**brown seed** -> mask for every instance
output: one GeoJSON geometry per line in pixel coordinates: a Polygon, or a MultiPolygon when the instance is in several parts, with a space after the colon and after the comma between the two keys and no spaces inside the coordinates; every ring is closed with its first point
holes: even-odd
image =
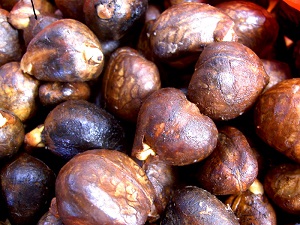
{"type": "Polygon", "coordinates": [[[250,224],[255,225],[259,225],[263,224],[268,225],[276,225],[277,223],[276,217],[276,213],[272,205],[269,201],[267,196],[264,193],[262,185],[259,181],[255,182],[259,182],[260,190],[254,189],[256,190],[251,190],[252,186],[247,190],[237,195],[232,195],[227,198],[224,203],[230,206],[239,220],[240,225],[248,225],[250,224]]]}
{"type": "Polygon", "coordinates": [[[299,163],[300,159],[299,125],[300,115],[299,107],[300,107],[300,78],[293,78],[282,81],[271,88],[262,94],[257,103],[255,109],[255,120],[256,132],[261,139],[269,145],[289,158],[299,163]]]}
{"type": "Polygon", "coordinates": [[[201,187],[216,195],[222,195],[237,194],[248,189],[257,177],[258,171],[258,165],[257,160],[245,136],[236,128],[230,126],[226,126],[219,129],[219,133],[217,145],[214,151],[208,157],[200,168],[196,175],[201,187]]]}
{"type": "Polygon", "coordinates": [[[197,162],[203,160],[212,152],[216,145],[218,131],[213,121],[208,117],[201,114],[195,104],[187,100],[183,92],[175,88],[162,88],[149,96],[142,105],[138,115],[136,134],[134,140],[132,151],[132,155],[140,160],[144,160],[151,155],[157,155],[160,160],[168,164],[175,165],[185,165],[197,162]]]}
{"type": "Polygon", "coordinates": [[[62,13],[64,18],[68,18],[75,19],[79,21],[84,22],[84,15],[83,10],[84,0],[71,0],[73,1],[67,0],[55,0],[55,4],[57,7],[62,13]]]}
{"type": "Polygon", "coordinates": [[[150,45],[150,32],[155,20],[150,20],[146,22],[145,22],[142,28],[138,39],[137,46],[137,50],[146,58],[151,61],[155,62],[155,60],[152,49],[150,45]]]}
{"type": "Polygon", "coordinates": [[[39,81],[32,77],[22,72],[19,62],[10,62],[0,67],[0,103],[1,107],[6,109],[12,112],[19,117],[21,121],[25,121],[32,117],[35,113],[37,109],[36,99],[38,95],[38,91],[39,81]]]}
{"type": "Polygon", "coordinates": [[[39,15],[39,17],[37,19],[33,16],[32,15],[29,19],[29,25],[25,28],[23,30],[23,38],[25,42],[26,47],[27,46],[35,35],[47,26],[61,18],[54,14],[47,14],[45,15],[39,15]]]}
{"type": "Polygon", "coordinates": [[[160,16],[162,9],[157,5],[153,4],[149,4],[145,13],[145,23],[151,20],[155,20],[160,16]]]}
{"type": "MultiPolygon", "coordinates": [[[[268,0],[245,0],[248,2],[252,2],[261,6],[265,8],[269,8],[268,7],[270,3],[270,1],[268,0]]],[[[209,0],[209,4],[210,4],[214,6],[219,5],[217,4],[221,4],[228,1],[229,0],[209,0]]]]}
{"type": "Polygon", "coordinates": [[[48,26],[36,35],[30,42],[24,55],[21,60],[21,68],[24,72],[34,76],[39,80],[56,82],[54,81],[67,82],[82,82],[96,79],[102,71],[104,63],[104,57],[100,42],[90,29],[87,26],[80,22],[72,19],[61,19],[48,26]]]}
{"type": "Polygon", "coordinates": [[[23,1],[18,1],[14,6],[10,12],[9,18],[9,22],[17,29],[24,29],[29,26],[30,22],[30,17],[34,17],[36,15],[38,16],[42,14],[46,14],[48,13],[52,14],[55,12],[56,8],[50,1],[46,0],[32,0],[34,1],[28,0],[21,0],[23,1]],[[33,2],[35,9],[35,11],[33,11],[32,4],[33,2]]]}
{"type": "Polygon", "coordinates": [[[291,70],[289,66],[286,62],[275,60],[261,59],[263,60],[261,60],[264,66],[265,70],[268,75],[270,79],[268,85],[264,88],[264,92],[273,86],[281,81],[292,78],[291,70]]]}
{"type": "Polygon", "coordinates": [[[24,125],[23,124],[18,117],[9,111],[8,110],[0,109],[0,159],[2,159],[10,157],[16,154],[19,150],[23,143],[25,135],[24,125]]]}
{"type": "Polygon", "coordinates": [[[231,18],[220,10],[208,4],[193,2],[185,2],[187,3],[177,4],[167,9],[157,18],[152,27],[150,34],[150,39],[151,47],[156,58],[173,66],[178,67],[185,67],[196,62],[204,47],[213,42],[228,41],[236,41],[237,37],[233,29],[234,23],[231,18]]]}
{"type": "Polygon", "coordinates": [[[40,85],[39,90],[39,97],[40,101],[44,106],[55,105],[56,105],[64,101],[71,100],[80,99],[85,100],[89,100],[91,93],[91,92],[90,88],[88,84],[83,82],[50,82],[40,85]]]}
{"type": "Polygon", "coordinates": [[[154,63],[146,59],[135,50],[129,47],[124,47],[116,50],[112,55],[108,63],[104,74],[102,84],[103,82],[102,90],[105,107],[109,111],[118,117],[127,121],[136,122],[138,113],[142,103],[149,95],[160,88],[161,86],[160,78],[158,69],[154,63]]]}
{"type": "Polygon", "coordinates": [[[267,11],[268,10],[259,5],[251,2],[245,1],[229,1],[231,2],[226,2],[216,5],[216,7],[222,10],[227,14],[234,20],[235,24],[235,29],[238,36],[238,42],[243,44],[251,49],[261,58],[266,57],[274,46],[276,40],[278,35],[279,30],[279,26],[273,14],[267,11]]]}
{"type": "Polygon", "coordinates": [[[56,198],[54,197],[51,201],[51,203],[49,209],[40,219],[37,224],[38,225],[63,225],[63,224],[59,216],[57,211],[57,207],[56,198]]]}
{"type": "Polygon", "coordinates": [[[219,42],[217,43],[213,43],[206,47],[200,56],[195,67],[195,71],[188,86],[188,99],[199,107],[200,112],[215,120],[229,120],[237,117],[252,107],[268,82],[269,78],[264,69],[262,62],[254,52],[249,48],[237,42],[219,42]]]}
{"type": "Polygon", "coordinates": [[[161,217],[171,197],[175,187],[176,181],[177,183],[176,171],[174,167],[163,162],[156,157],[148,157],[147,160],[143,161],[142,168],[144,169],[147,176],[151,183],[154,188],[155,193],[154,204],[155,207],[152,208],[151,212],[148,217],[148,221],[152,223],[159,220],[161,217]]]}
{"type": "Polygon", "coordinates": [[[18,30],[13,27],[8,21],[9,12],[3,9],[0,9],[0,21],[1,25],[0,30],[0,41],[1,45],[0,58],[0,66],[1,66],[9,62],[15,61],[19,61],[21,59],[23,51],[21,43],[21,39],[20,39],[18,30]]]}
{"type": "Polygon", "coordinates": [[[82,224],[98,225],[99,224],[131,224],[144,225],[150,212],[154,196],[153,188],[143,169],[138,166],[132,159],[123,153],[112,150],[99,149],[87,151],[72,158],[59,172],[56,182],[56,196],[58,212],[62,220],[65,225],[82,224]]]}
{"type": "Polygon", "coordinates": [[[299,215],[300,213],[300,191],[299,187],[300,179],[300,164],[283,163],[274,167],[269,170],[265,177],[264,184],[264,188],[267,195],[275,204],[285,211],[289,213],[299,215]]]}

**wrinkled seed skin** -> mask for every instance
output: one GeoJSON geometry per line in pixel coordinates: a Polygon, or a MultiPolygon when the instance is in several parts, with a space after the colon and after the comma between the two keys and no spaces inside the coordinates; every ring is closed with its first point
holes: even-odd
{"type": "Polygon", "coordinates": [[[82,99],[83,100],[89,100],[91,93],[91,92],[90,88],[88,84],[84,82],[50,82],[42,84],[39,87],[39,98],[40,102],[44,105],[55,105],[68,100],[82,99]]]}
{"type": "Polygon", "coordinates": [[[258,56],[263,57],[268,53],[273,46],[278,36],[279,26],[274,16],[263,7],[251,2],[241,1],[231,1],[229,2],[225,2],[221,4],[216,5],[216,7],[222,10],[227,14],[234,20],[235,24],[235,30],[238,36],[238,41],[253,50],[258,56]]]}
{"type": "Polygon", "coordinates": [[[36,99],[38,96],[38,91],[39,81],[32,77],[27,74],[23,73],[20,67],[20,62],[10,62],[0,67],[0,106],[12,112],[19,117],[22,122],[27,120],[32,117],[35,113],[37,108],[36,99]]]}
{"type": "Polygon", "coordinates": [[[155,64],[147,60],[135,50],[129,47],[123,47],[115,51],[112,55],[106,69],[103,79],[103,88],[102,88],[106,109],[118,117],[132,122],[136,122],[139,110],[144,99],[161,87],[161,83],[158,69],[155,64]]]}
{"type": "Polygon", "coordinates": [[[144,171],[129,157],[123,153],[114,150],[99,149],[95,150],[90,150],[80,154],[71,159],[61,170],[58,175],[56,182],[56,196],[58,212],[62,220],[65,225],[83,225],[116,224],[121,225],[125,224],[132,225],[130,224],[142,225],[145,223],[152,204],[154,195],[153,188],[144,171]]]}
{"type": "Polygon", "coordinates": [[[213,152],[205,161],[198,173],[197,177],[201,187],[216,195],[223,195],[236,194],[247,190],[257,177],[258,171],[258,162],[245,136],[237,129],[233,127],[227,126],[219,129],[219,135],[217,145],[213,152]]]}
{"type": "Polygon", "coordinates": [[[133,25],[143,17],[146,10],[148,6],[148,0],[110,0],[106,1],[100,0],[93,0],[91,1],[85,1],[83,8],[85,21],[93,32],[94,32],[101,41],[110,40],[120,40],[129,30],[133,25]]]}
{"type": "Polygon", "coordinates": [[[204,47],[213,42],[226,41],[237,41],[237,37],[233,30],[234,23],[232,19],[220,10],[214,7],[204,3],[190,2],[180,4],[177,4],[167,9],[157,18],[152,27],[150,34],[150,41],[152,50],[156,58],[169,64],[176,67],[184,67],[196,62],[204,47]]]}
{"type": "Polygon", "coordinates": [[[8,217],[11,223],[21,225],[36,224],[47,208],[54,194],[55,176],[54,172],[44,163],[36,158],[26,153],[22,153],[3,167],[1,171],[1,180],[2,194],[5,198],[8,211],[8,217]]]}
{"type": "Polygon", "coordinates": [[[102,71],[104,63],[104,56],[102,52],[101,44],[97,38],[89,28],[81,22],[71,19],[61,19],[52,23],[36,35],[30,42],[24,55],[21,60],[21,70],[34,76],[39,80],[47,81],[74,82],[82,82],[96,79],[102,71]],[[89,55],[90,50],[94,51],[89,55]]]}
{"type": "Polygon", "coordinates": [[[239,224],[238,220],[235,216],[231,209],[229,208],[213,195],[207,191],[201,188],[194,186],[187,186],[180,189],[176,190],[170,202],[167,207],[165,216],[162,220],[161,225],[178,225],[176,224],[185,225],[214,225],[218,224],[227,225],[237,225],[239,224]]]}
{"type": "Polygon", "coordinates": [[[241,225],[276,225],[277,223],[276,217],[276,213],[273,207],[265,194],[255,194],[248,190],[244,192],[237,195],[232,195],[224,202],[226,205],[229,204],[239,221],[241,225]]]}
{"type": "Polygon", "coordinates": [[[214,120],[229,120],[237,117],[252,107],[255,103],[258,97],[268,83],[269,82],[269,78],[265,71],[262,63],[256,54],[249,48],[237,42],[220,42],[216,43],[213,43],[206,47],[200,56],[195,67],[195,71],[188,86],[188,99],[197,105],[201,112],[214,120]]]}
{"type": "Polygon", "coordinates": [[[300,165],[296,164],[284,163],[286,164],[281,164],[274,167],[269,170],[265,177],[263,185],[264,185],[265,192],[270,199],[278,206],[285,211],[292,214],[300,215],[300,191],[299,187],[300,179],[300,165]]]}
{"type": "Polygon", "coordinates": [[[132,155],[136,157],[138,155],[143,151],[143,143],[146,143],[158,156],[160,160],[172,165],[185,165],[200,161],[208,156],[212,152],[216,145],[218,132],[215,124],[210,118],[201,114],[196,106],[187,100],[183,92],[178,89],[172,88],[162,88],[149,96],[142,105],[138,116],[136,134],[134,140],[132,151],[132,155]]]}
{"type": "Polygon", "coordinates": [[[79,153],[90,149],[99,148],[117,149],[115,150],[125,151],[125,135],[123,127],[119,123],[111,114],[91,103],[85,100],[69,100],[56,106],[47,116],[44,123],[45,128],[42,133],[44,142],[49,150],[55,154],[65,159],[69,159],[79,153]]]}
{"type": "Polygon", "coordinates": [[[24,125],[18,117],[9,111],[8,110],[0,109],[1,124],[0,125],[0,159],[2,159],[10,157],[16,154],[23,143],[25,135],[24,125]],[[5,122],[3,124],[2,122],[4,118],[5,122]]]}
{"type": "Polygon", "coordinates": [[[300,154],[299,129],[300,113],[299,109],[300,103],[300,78],[295,78],[282,81],[268,90],[259,98],[255,108],[254,119],[257,135],[268,144],[289,158],[299,163],[300,163],[300,154]]]}

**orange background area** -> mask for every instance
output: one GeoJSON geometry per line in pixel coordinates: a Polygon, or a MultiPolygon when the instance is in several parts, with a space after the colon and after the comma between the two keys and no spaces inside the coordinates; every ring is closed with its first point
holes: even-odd
{"type": "Polygon", "coordinates": [[[285,2],[294,8],[295,8],[300,11],[300,0],[284,0],[284,2],[285,2]]]}

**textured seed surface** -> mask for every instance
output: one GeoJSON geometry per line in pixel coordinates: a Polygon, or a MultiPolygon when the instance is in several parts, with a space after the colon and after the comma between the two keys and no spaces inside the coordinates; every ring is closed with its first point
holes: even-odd
{"type": "Polygon", "coordinates": [[[162,160],[169,164],[176,165],[185,165],[200,161],[208,156],[212,152],[216,145],[217,137],[217,130],[213,121],[208,117],[201,114],[195,104],[189,102],[183,92],[174,88],[162,88],[149,96],[145,101],[141,107],[138,117],[136,134],[131,154],[141,160],[145,160],[148,154],[156,154],[162,160]]]}
{"type": "Polygon", "coordinates": [[[0,67],[0,103],[1,107],[11,111],[21,119],[22,122],[30,118],[34,113],[36,109],[36,99],[38,95],[38,88],[39,82],[27,74],[24,74],[20,68],[20,62],[10,62],[0,67]]]}
{"type": "Polygon", "coordinates": [[[82,222],[92,224],[144,224],[146,220],[152,204],[154,193],[151,184],[142,168],[126,155],[117,151],[103,150],[91,150],[81,154],[73,158],[63,167],[58,176],[56,184],[56,191],[58,211],[64,224],[68,225],[82,222]]]}
{"type": "Polygon", "coordinates": [[[149,95],[161,87],[161,83],[158,69],[156,65],[146,59],[135,50],[128,47],[124,47],[115,51],[112,55],[106,69],[103,79],[103,94],[106,108],[120,118],[135,122],[136,122],[137,116],[142,103],[149,95]]]}
{"type": "Polygon", "coordinates": [[[258,171],[258,162],[245,136],[237,129],[233,127],[226,126],[226,127],[219,128],[219,133],[217,145],[212,154],[208,156],[208,157],[199,171],[197,176],[202,187],[207,190],[216,195],[222,195],[237,194],[247,190],[257,177],[258,171]]]}
{"type": "Polygon", "coordinates": [[[205,46],[212,42],[227,41],[236,41],[237,37],[233,29],[234,23],[230,17],[218,9],[207,4],[198,3],[192,2],[194,3],[186,3],[175,5],[169,8],[162,13],[153,24],[150,34],[150,40],[154,55],[161,60],[165,61],[173,65],[182,66],[187,63],[191,63],[189,60],[193,62],[197,59],[205,46]],[[182,59],[187,58],[186,61],[182,59]]]}
{"type": "Polygon", "coordinates": [[[25,72],[34,76],[39,80],[48,81],[73,82],[82,82],[96,79],[102,71],[104,63],[104,56],[102,52],[102,48],[100,42],[91,30],[87,26],[80,22],[72,19],[61,19],[48,26],[36,35],[29,44],[26,51],[21,60],[21,69],[25,72]]]}
{"type": "Polygon", "coordinates": [[[297,162],[300,162],[300,151],[299,132],[300,102],[300,78],[293,78],[282,81],[268,90],[259,98],[255,111],[255,121],[257,134],[267,143],[288,157],[297,162]]]}
{"type": "Polygon", "coordinates": [[[188,99],[197,105],[202,113],[210,117],[215,120],[227,120],[235,118],[242,114],[254,105],[258,97],[268,83],[269,78],[265,71],[262,63],[256,54],[252,50],[241,44],[236,42],[220,42],[216,43],[213,43],[206,47],[200,56],[195,67],[195,72],[194,72],[188,87],[188,99]]]}

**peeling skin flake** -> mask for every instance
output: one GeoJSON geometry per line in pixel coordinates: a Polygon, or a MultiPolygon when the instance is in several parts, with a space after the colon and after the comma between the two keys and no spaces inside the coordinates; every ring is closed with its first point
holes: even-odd
{"type": "Polygon", "coordinates": [[[156,155],[156,154],[150,146],[143,142],[143,150],[142,150],[136,155],[136,159],[137,158],[140,160],[146,160],[150,155],[154,155],[152,156],[156,155]]]}
{"type": "Polygon", "coordinates": [[[31,145],[29,146],[40,147],[45,147],[45,142],[44,144],[42,140],[42,136],[41,134],[44,129],[44,125],[43,124],[38,126],[28,133],[26,134],[25,139],[26,144],[31,145]]]}
{"type": "Polygon", "coordinates": [[[6,124],[7,120],[4,116],[3,118],[3,116],[0,112],[0,127],[2,127],[6,124]]]}
{"type": "Polygon", "coordinates": [[[256,179],[253,183],[249,188],[250,191],[254,194],[259,194],[263,195],[264,193],[264,189],[262,184],[256,179]]]}
{"type": "Polygon", "coordinates": [[[25,65],[22,69],[24,73],[28,73],[26,74],[32,75],[32,71],[31,73],[33,67],[31,63],[28,63],[30,64],[25,65]]]}
{"type": "Polygon", "coordinates": [[[104,56],[103,55],[103,54],[99,48],[87,47],[86,48],[83,53],[84,55],[84,59],[90,63],[100,64],[102,61],[104,56]]]}

